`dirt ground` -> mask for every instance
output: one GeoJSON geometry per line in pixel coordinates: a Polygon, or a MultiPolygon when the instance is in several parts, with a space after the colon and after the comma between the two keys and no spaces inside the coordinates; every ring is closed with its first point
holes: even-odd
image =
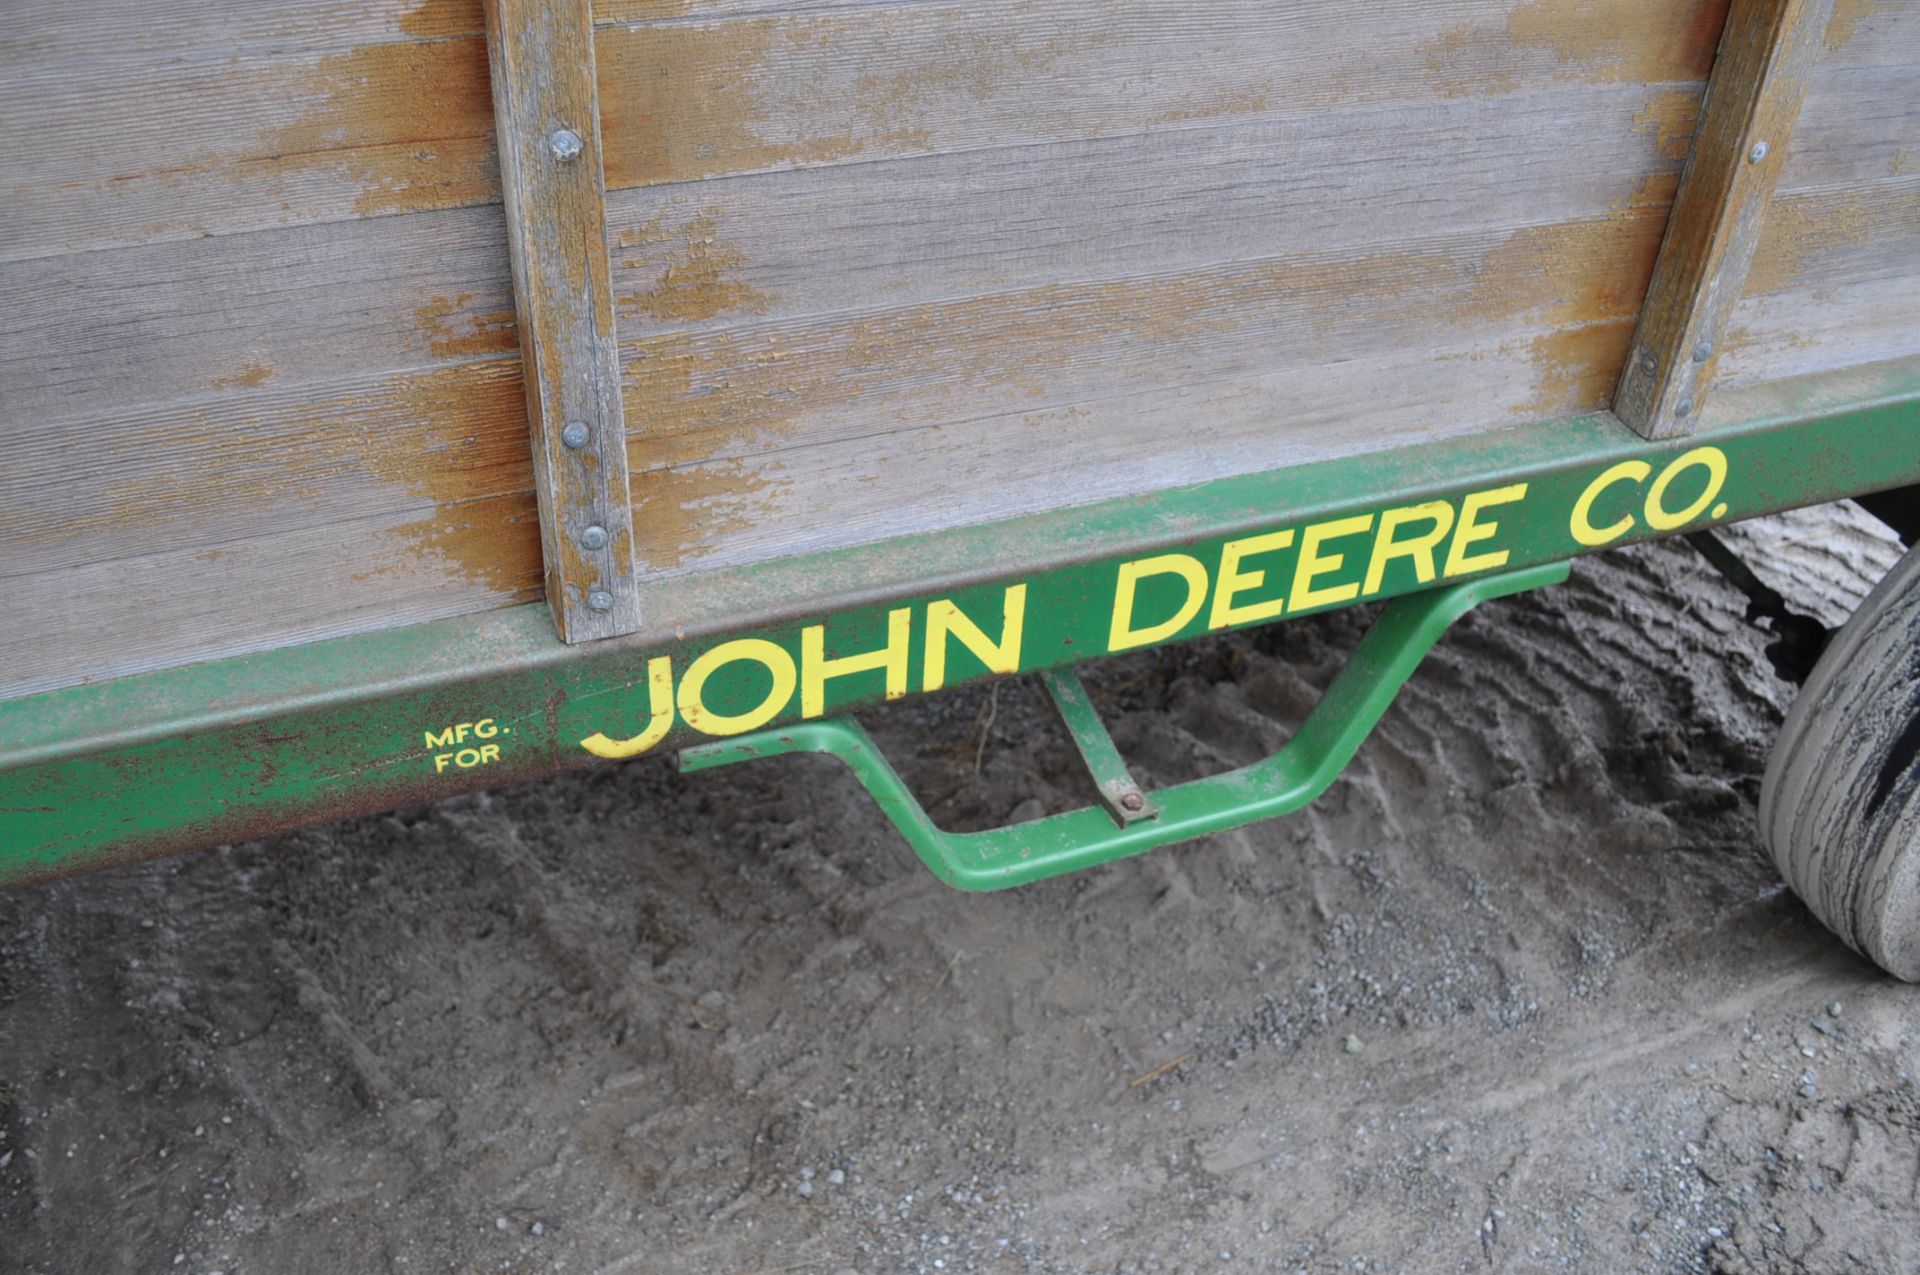
{"type": "MultiPolygon", "coordinates": [[[[847,776],[825,761],[784,761],[683,779],[658,759],[0,896],[0,1270],[53,1272],[977,1272],[1920,1271],[1920,999],[1833,941],[1782,886],[1758,845],[1751,807],[1790,688],[1775,676],[1743,599],[1679,544],[1585,561],[1566,587],[1485,607],[1445,640],[1335,790],[1297,817],[1011,894],[966,898],[934,883],[847,776]]],[[[1111,663],[1088,677],[1139,777],[1160,785],[1256,758],[1282,742],[1363,630],[1365,614],[1343,613],[1111,663]]],[[[1018,683],[899,707],[869,720],[941,820],[965,828],[1084,802],[1067,742],[1033,689],[1018,683]]],[[[1896,554],[1863,515],[1844,506],[1771,521],[1743,534],[1797,604],[1837,619],[1896,554]]]]}

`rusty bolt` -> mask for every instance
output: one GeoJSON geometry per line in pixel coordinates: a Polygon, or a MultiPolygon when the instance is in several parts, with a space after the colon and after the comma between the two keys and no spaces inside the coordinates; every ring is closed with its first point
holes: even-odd
{"type": "Polygon", "coordinates": [[[1682,418],[1690,417],[1695,409],[1694,399],[1688,398],[1680,401],[1676,409],[1677,415],[1682,418]]]}
{"type": "Polygon", "coordinates": [[[1714,348],[1712,342],[1700,342],[1693,351],[1693,360],[1697,363],[1704,363],[1712,357],[1714,348]]]}
{"type": "Polygon", "coordinates": [[[604,549],[609,542],[609,534],[605,528],[597,525],[586,527],[580,534],[580,544],[589,551],[598,551],[604,549]]]}
{"type": "Polygon", "coordinates": [[[1138,813],[1145,809],[1146,803],[1145,799],[1140,793],[1127,793],[1122,797],[1120,803],[1123,809],[1131,813],[1138,813]]]}
{"type": "Polygon", "coordinates": [[[610,592],[603,590],[594,590],[588,594],[587,602],[590,609],[597,612],[609,612],[614,608],[615,599],[610,592]]]}
{"type": "Polygon", "coordinates": [[[584,144],[580,135],[570,129],[561,128],[554,131],[548,139],[549,149],[554,158],[562,162],[567,162],[578,158],[584,150],[584,144]]]}
{"type": "Polygon", "coordinates": [[[1770,152],[1770,145],[1766,140],[1755,141],[1749,153],[1750,162],[1757,164],[1763,161],[1770,152]]]}
{"type": "Polygon", "coordinates": [[[588,426],[583,422],[576,421],[566,424],[561,433],[561,441],[569,450],[578,450],[585,447],[590,440],[591,432],[588,426]]]}

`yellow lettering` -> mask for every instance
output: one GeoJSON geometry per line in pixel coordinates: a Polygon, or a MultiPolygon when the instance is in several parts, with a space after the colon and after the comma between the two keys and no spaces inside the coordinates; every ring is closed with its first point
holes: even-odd
{"type": "Polygon", "coordinates": [[[486,739],[494,738],[499,732],[493,719],[484,719],[474,724],[473,733],[477,738],[486,739]]]}
{"type": "Polygon", "coordinates": [[[1296,534],[1291,529],[1229,542],[1223,548],[1218,581],[1209,620],[1210,629],[1215,630],[1277,617],[1284,613],[1285,600],[1278,598],[1266,602],[1236,606],[1238,594],[1261,588],[1265,583],[1267,574],[1264,570],[1244,571],[1240,568],[1246,558],[1287,548],[1293,544],[1296,534]]]}
{"type": "Polygon", "coordinates": [[[680,716],[690,728],[711,736],[724,737],[747,733],[764,725],[780,713],[790,701],[798,679],[793,658],[778,645],[762,639],[743,639],[725,643],[703,654],[684,672],[677,699],[680,716]],[[758,662],[770,672],[772,681],[766,700],[744,714],[729,716],[711,712],[702,701],[707,679],[724,666],[742,660],[758,662]]]}
{"type": "Polygon", "coordinates": [[[500,754],[500,746],[489,744],[481,747],[479,751],[481,763],[486,764],[498,761],[500,754]]]}
{"type": "Polygon", "coordinates": [[[1657,531],[1675,530],[1691,522],[1711,506],[1723,490],[1728,474],[1728,461],[1723,451],[1713,447],[1702,447],[1686,453],[1675,460],[1660,476],[1649,493],[1645,511],[1647,523],[1657,531]],[[1705,468],[1708,475],[1707,487],[1694,502],[1681,511],[1671,512],[1666,509],[1665,500],[1669,487],[1677,476],[1695,467],[1705,468]]]}
{"type": "Polygon", "coordinates": [[[1430,585],[1438,576],[1437,549],[1452,528],[1455,515],[1451,504],[1443,500],[1418,505],[1387,510],[1383,514],[1362,592],[1368,596],[1382,589],[1388,562],[1398,558],[1411,560],[1418,583],[1430,585]],[[1430,530],[1401,540],[1397,534],[1408,523],[1431,521],[1430,530]]]}
{"type": "Polygon", "coordinates": [[[1602,472],[1586,490],[1575,505],[1571,519],[1571,532],[1577,543],[1589,547],[1597,547],[1613,543],[1630,532],[1636,520],[1630,515],[1624,516],[1617,522],[1601,528],[1594,527],[1591,520],[1594,506],[1605,491],[1622,482],[1644,483],[1653,473],[1652,466],[1643,460],[1628,460],[1615,465],[1602,472]]]}
{"type": "Polygon", "coordinates": [[[1120,566],[1108,648],[1110,653],[1154,644],[1172,637],[1196,617],[1206,599],[1208,580],[1204,564],[1189,555],[1171,554],[1127,563],[1120,566]],[[1139,629],[1133,627],[1138,581],[1154,575],[1178,575],[1187,585],[1187,597],[1173,617],[1162,623],[1139,629]]]}
{"type": "Polygon", "coordinates": [[[456,741],[454,728],[449,727],[437,732],[431,731],[423,732],[427,748],[450,748],[456,741]]]}
{"type": "Polygon", "coordinates": [[[481,753],[475,749],[467,748],[459,751],[454,758],[455,764],[462,769],[469,769],[481,763],[481,753]]]}
{"type": "Polygon", "coordinates": [[[639,756],[657,745],[667,734],[674,719],[671,657],[656,657],[649,662],[648,671],[650,710],[650,721],[643,733],[628,740],[614,740],[602,732],[581,740],[582,747],[594,755],[608,760],[623,760],[639,756]]]}
{"type": "Polygon", "coordinates": [[[436,755],[434,759],[436,773],[441,773],[445,771],[446,766],[453,758],[453,754],[449,753],[436,755]]]}
{"type": "Polygon", "coordinates": [[[1523,500],[1528,490],[1528,484],[1523,483],[1468,495],[1464,500],[1445,567],[1445,575],[1449,578],[1480,571],[1495,569],[1506,565],[1510,558],[1510,551],[1502,550],[1474,555],[1467,553],[1470,546],[1490,539],[1499,532],[1498,524],[1494,522],[1481,523],[1478,516],[1486,509],[1523,500]]]}
{"type": "Polygon", "coordinates": [[[908,668],[910,653],[912,611],[898,608],[889,613],[887,645],[880,650],[833,659],[825,657],[825,626],[810,626],[802,633],[802,716],[808,718],[822,717],[825,712],[825,684],[830,679],[865,672],[885,670],[885,697],[892,701],[908,694],[908,668]]]}
{"type": "Polygon", "coordinates": [[[1002,632],[998,643],[991,641],[981,629],[950,600],[935,601],[928,607],[923,690],[930,693],[945,687],[947,654],[950,641],[955,638],[994,674],[1010,674],[1019,670],[1021,660],[1027,585],[1021,584],[1009,588],[1004,595],[1002,632]]]}
{"type": "Polygon", "coordinates": [[[1314,581],[1338,571],[1345,565],[1345,555],[1338,553],[1323,554],[1321,550],[1326,541],[1363,534],[1373,527],[1373,515],[1362,515],[1311,525],[1305,530],[1293,580],[1292,605],[1295,612],[1347,601],[1359,596],[1360,586],[1358,582],[1316,590],[1314,581]]]}

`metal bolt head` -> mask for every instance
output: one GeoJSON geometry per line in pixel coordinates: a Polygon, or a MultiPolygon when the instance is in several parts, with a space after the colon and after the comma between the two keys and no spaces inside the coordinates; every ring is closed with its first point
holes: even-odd
{"type": "Polygon", "coordinates": [[[1688,398],[1680,401],[1676,408],[1676,415],[1683,418],[1691,416],[1695,409],[1694,399],[1688,398]]]}
{"type": "Polygon", "coordinates": [[[1695,347],[1693,354],[1693,360],[1697,363],[1703,363],[1710,359],[1714,351],[1714,345],[1710,342],[1702,342],[1695,347]]]}
{"type": "Polygon", "coordinates": [[[612,610],[615,603],[614,595],[605,590],[593,590],[588,594],[587,605],[592,611],[604,613],[612,610]]]}
{"type": "Polygon", "coordinates": [[[567,162],[576,159],[583,153],[584,143],[580,135],[570,129],[561,128],[555,130],[548,138],[549,149],[554,158],[562,162],[567,162]]]}
{"type": "Polygon", "coordinates": [[[1137,813],[1143,810],[1146,804],[1145,798],[1137,792],[1124,794],[1119,801],[1122,808],[1131,813],[1137,813]]]}
{"type": "Polygon", "coordinates": [[[590,551],[596,551],[604,549],[609,542],[609,534],[605,528],[597,525],[586,527],[580,534],[579,541],[584,548],[590,551]]]}
{"type": "Polygon", "coordinates": [[[588,426],[583,422],[575,421],[567,423],[561,433],[561,440],[564,446],[571,450],[578,450],[586,446],[590,440],[591,432],[588,426]]]}
{"type": "Polygon", "coordinates": [[[1756,164],[1763,161],[1770,152],[1770,144],[1763,139],[1754,143],[1749,153],[1749,161],[1756,164]]]}

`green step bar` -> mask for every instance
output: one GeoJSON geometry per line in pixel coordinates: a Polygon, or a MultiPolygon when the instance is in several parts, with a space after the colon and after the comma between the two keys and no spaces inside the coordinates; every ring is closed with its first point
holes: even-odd
{"type": "Polygon", "coordinates": [[[1504,573],[1403,598],[1391,603],[1335,679],[1310,717],[1280,752],[1254,765],[1147,795],[1137,791],[1077,675],[1065,670],[1042,675],[1090,767],[1108,809],[1091,807],[1009,827],[974,833],[950,833],[938,828],[861,726],[850,718],[836,718],[689,749],[681,754],[681,769],[690,773],[762,758],[806,752],[833,755],[849,767],[929,869],[953,887],[981,892],[1019,886],[1097,866],[1164,846],[1290,814],[1315,800],[1333,784],[1431,648],[1458,619],[1481,602],[1565,580],[1571,568],[1563,563],[1504,573]]]}
{"type": "MultiPolygon", "coordinates": [[[[1067,669],[1089,660],[1377,599],[1425,598],[1382,622],[1390,633],[1422,616],[1581,554],[1836,498],[1920,484],[1920,358],[1718,393],[1693,438],[1651,444],[1606,414],[1482,433],[928,535],[647,583],[643,631],[610,641],[564,647],[537,605],[334,639],[0,701],[0,885],[243,838],[652,753],[789,735],[843,755],[861,739],[844,725],[793,733],[885,701],[1000,676],[1067,669]]],[[[1293,808],[1383,705],[1361,680],[1340,695],[1351,702],[1255,778],[1159,794],[1157,818],[1123,806],[1137,791],[1098,737],[1079,731],[1094,770],[1113,782],[1107,812],[1082,812],[999,841],[927,844],[951,881],[978,884],[1030,879],[1010,855],[1069,865],[1222,826],[1227,810],[1293,808]],[[1091,835],[1121,804],[1123,828],[1091,835]],[[1249,782],[1260,790],[1228,802],[1227,788],[1249,782]]],[[[1070,722],[1091,708],[1062,703],[1070,722]]],[[[921,815],[889,809],[916,830],[921,815]]]]}

